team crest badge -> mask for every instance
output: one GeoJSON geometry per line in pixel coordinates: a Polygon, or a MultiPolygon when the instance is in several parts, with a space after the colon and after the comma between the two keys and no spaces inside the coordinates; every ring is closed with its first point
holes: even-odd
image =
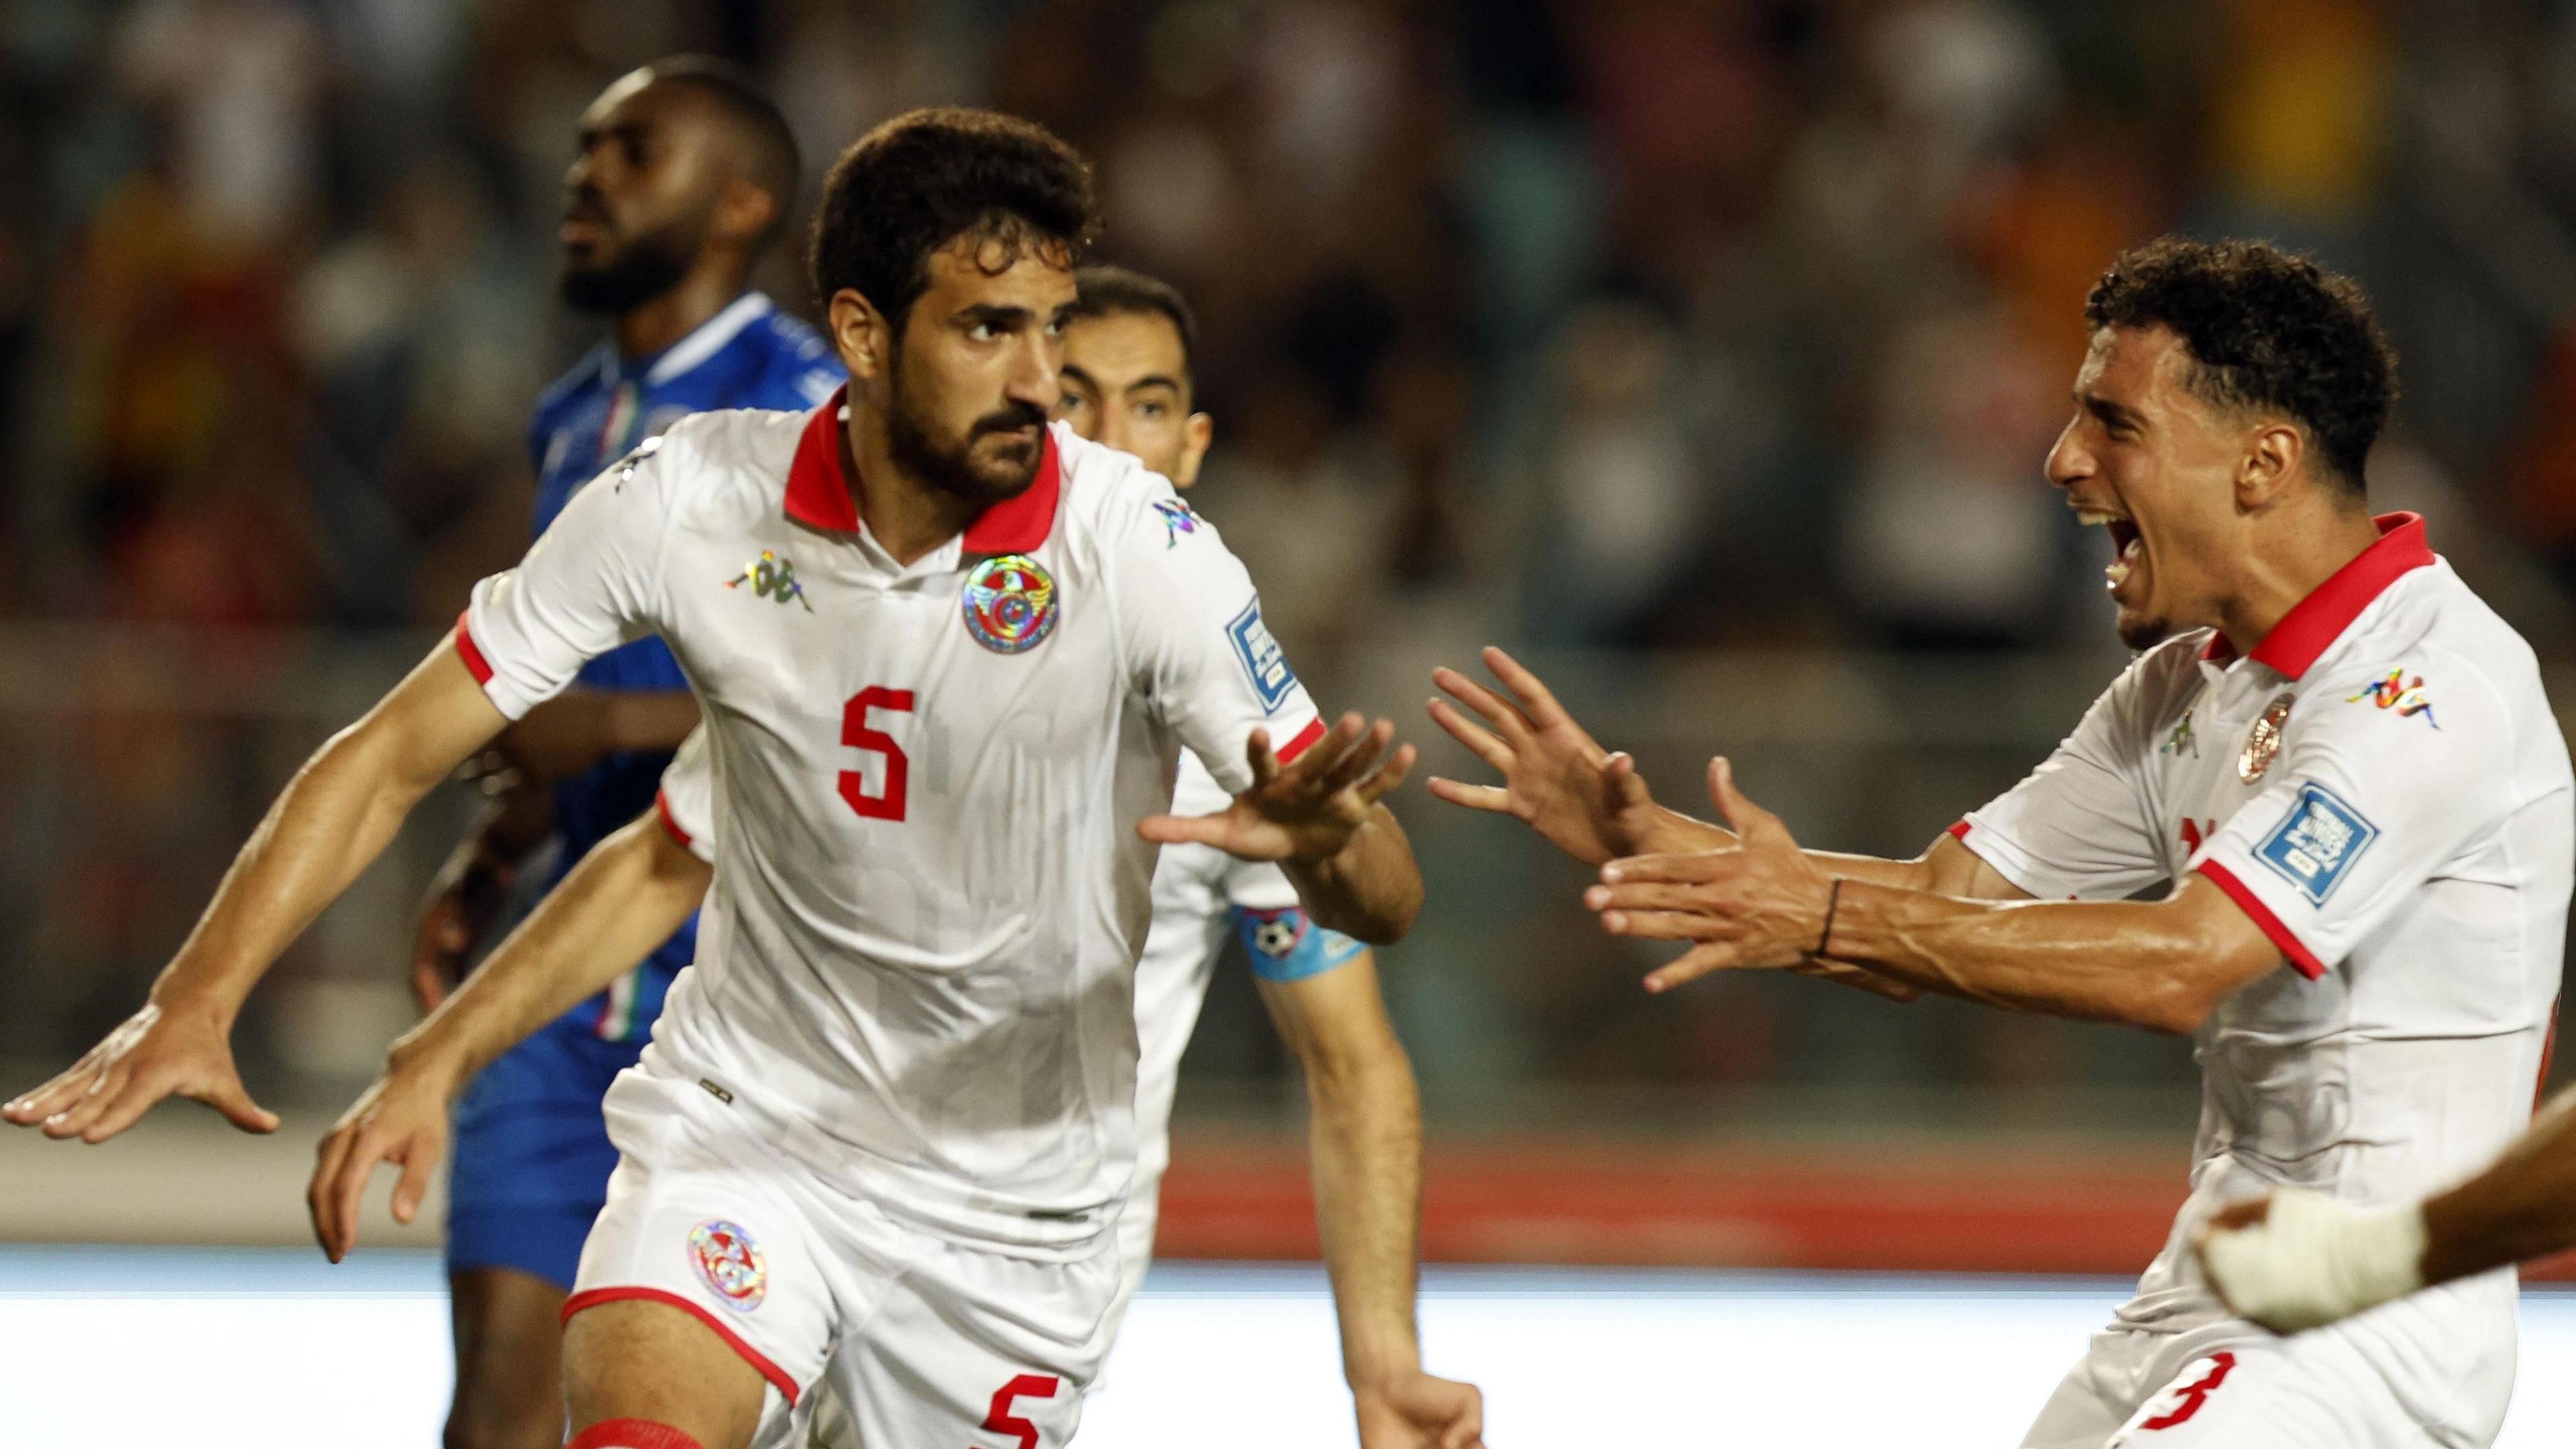
{"type": "Polygon", "coordinates": [[[1173,498],[1156,501],[1152,506],[1155,512],[1160,515],[1167,528],[1167,548],[1175,547],[1180,536],[1197,532],[1201,521],[1186,501],[1173,498]]]}
{"type": "Polygon", "coordinates": [[[2401,717],[2412,717],[2420,714],[2429,725],[2438,730],[2439,726],[2420,676],[2409,679],[2402,669],[2392,669],[2387,675],[2345,701],[2349,703],[2368,700],[2381,710],[2393,710],[2401,717]]]}
{"type": "Polygon", "coordinates": [[[2294,695],[2284,694],[2271,701],[2254,725],[2241,750],[2237,768],[2241,782],[2252,784],[2261,778],[2277,756],[2281,746],[2284,728],[2294,701],[2294,695]]]}
{"type": "Polygon", "coordinates": [[[718,1219],[702,1222],[692,1231],[688,1243],[689,1256],[699,1276],[729,1308],[746,1312],[756,1309],[766,1296],[766,1262],[747,1230],[734,1222],[718,1219]]]}
{"type": "Polygon", "coordinates": [[[750,583],[755,595],[783,604],[792,598],[809,613],[813,611],[797,578],[791,561],[778,557],[773,551],[764,549],[758,559],[746,565],[740,574],[726,583],[728,590],[750,583]]]}
{"type": "Polygon", "coordinates": [[[1061,612],[1055,580],[1035,559],[1021,553],[992,557],[970,568],[962,593],[961,606],[966,628],[978,643],[996,652],[1015,655],[1038,646],[1052,633],[1061,612]]]}

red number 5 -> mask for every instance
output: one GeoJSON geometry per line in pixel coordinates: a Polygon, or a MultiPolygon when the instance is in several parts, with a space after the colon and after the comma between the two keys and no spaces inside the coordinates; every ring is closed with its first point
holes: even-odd
{"type": "Polygon", "coordinates": [[[888,734],[869,726],[868,713],[872,708],[894,713],[910,713],[913,709],[913,692],[872,686],[852,697],[845,706],[842,742],[845,746],[879,753],[885,762],[881,792],[869,795],[862,772],[849,769],[838,774],[838,790],[858,816],[901,822],[905,819],[909,761],[898,744],[888,734]]]}
{"type": "Polygon", "coordinates": [[[1015,1400],[1022,1397],[1053,1399],[1061,1386],[1054,1376],[1023,1374],[1017,1376],[993,1395],[987,1420],[982,1427],[987,1431],[1012,1434],[1018,1439],[1018,1449],[1037,1449],[1042,1434],[1035,1425],[1012,1412],[1015,1400]]]}

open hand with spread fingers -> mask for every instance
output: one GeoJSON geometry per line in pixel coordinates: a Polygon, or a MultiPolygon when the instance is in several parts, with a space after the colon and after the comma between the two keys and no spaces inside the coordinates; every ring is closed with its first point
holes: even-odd
{"type": "Polygon", "coordinates": [[[1802,852],[1781,820],[1736,792],[1729,762],[1721,757],[1711,761],[1709,780],[1712,802],[1739,839],[1733,847],[1695,853],[1630,857],[1608,863],[1584,900],[1611,933],[1650,939],[1694,941],[1699,945],[1646,978],[1647,989],[1658,992],[1718,969],[1797,969],[1824,952],[1823,942],[1835,881],[1802,852]]]}
{"type": "Polygon", "coordinates": [[[1372,727],[1357,713],[1348,713],[1295,759],[1283,766],[1272,751],[1266,730],[1254,729],[1245,748],[1253,783],[1223,811],[1205,816],[1153,815],[1138,823],[1141,837],[1167,844],[1200,842],[1246,860],[1316,863],[1340,855],[1369,819],[1381,798],[1402,784],[1417,755],[1414,745],[1393,746],[1394,725],[1381,718],[1372,727]]]}
{"type": "Polygon", "coordinates": [[[100,1143],[124,1131],[160,1100],[173,1095],[190,1097],[212,1106],[241,1130],[264,1133],[274,1130],[280,1119],[254,1102],[241,1082],[228,1042],[229,1016],[174,997],[169,1005],[148,1003],[66,1070],[0,1109],[0,1117],[16,1125],[39,1125],[46,1136],[100,1143]]]}
{"type": "Polygon", "coordinates": [[[1427,787],[1437,798],[1473,809],[1514,815],[1575,859],[1595,865],[1643,849],[1660,814],[1630,756],[1604,750],[1535,675],[1497,647],[1483,650],[1484,663],[1513,696],[1508,700],[1454,669],[1435,669],[1433,682],[1455,701],[1433,697],[1428,706],[1433,719],[1504,778],[1501,785],[1471,785],[1434,776],[1427,787]],[[1470,719],[1461,704],[1485,722],[1470,719]]]}

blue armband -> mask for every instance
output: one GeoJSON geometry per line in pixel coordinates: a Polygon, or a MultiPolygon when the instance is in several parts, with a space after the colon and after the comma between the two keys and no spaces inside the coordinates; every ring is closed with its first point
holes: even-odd
{"type": "Polygon", "coordinates": [[[1273,910],[1238,908],[1234,915],[1254,974],[1265,981],[1286,983],[1318,975],[1349,962],[1367,949],[1364,943],[1313,923],[1301,908],[1294,906],[1273,910]]]}

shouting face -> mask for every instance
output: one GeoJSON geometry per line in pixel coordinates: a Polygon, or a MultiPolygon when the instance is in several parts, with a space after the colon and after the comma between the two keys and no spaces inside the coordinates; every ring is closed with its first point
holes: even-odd
{"type": "Polygon", "coordinates": [[[2076,411],[2049,454],[2046,472],[2085,523],[2106,528],[2114,555],[2105,575],[2122,643],[2141,650],[2177,631],[2217,624],[2230,575],[2229,562],[2243,547],[2243,523],[2237,504],[2237,478],[2247,459],[2247,423],[2192,390],[2194,361],[2178,335],[2162,327],[2112,328],[2096,331],[2074,387],[2076,411]]]}

